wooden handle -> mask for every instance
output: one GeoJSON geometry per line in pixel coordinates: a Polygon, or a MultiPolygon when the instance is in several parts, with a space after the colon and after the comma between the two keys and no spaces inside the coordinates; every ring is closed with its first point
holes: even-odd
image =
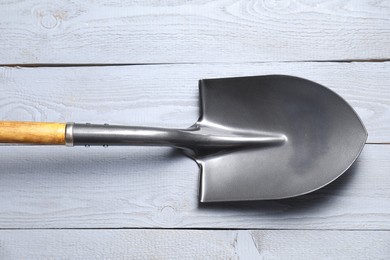
{"type": "Polygon", "coordinates": [[[65,145],[65,135],[66,123],[54,123],[32,122],[24,122],[0,121],[0,143],[30,144],[51,145],[65,145]]]}

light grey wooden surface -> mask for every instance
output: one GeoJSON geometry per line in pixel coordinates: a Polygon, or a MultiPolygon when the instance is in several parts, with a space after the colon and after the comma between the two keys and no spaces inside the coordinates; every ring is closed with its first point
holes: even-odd
{"type": "Polygon", "coordinates": [[[71,121],[170,127],[187,127],[196,121],[199,114],[197,80],[201,78],[273,74],[288,74],[307,78],[329,87],[348,101],[361,117],[369,132],[368,141],[356,164],[338,180],[314,193],[288,200],[204,205],[198,203],[199,172],[196,163],[167,148],[120,148],[12,147],[0,146],[0,259],[143,259],[389,259],[390,252],[390,61],[390,6],[388,1],[347,1],[265,0],[251,1],[205,0],[183,1],[80,1],[9,0],[0,2],[0,116],[0,120],[71,121]]]}
{"type": "Polygon", "coordinates": [[[144,63],[271,61],[385,59],[390,57],[390,5],[388,1],[350,0],[315,1],[299,0],[268,0],[250,1],[212,0],[126,1],[117,0],[103,1],[62,0],[58,1],[30,0],[11,1],[0,1],[0,64],[43,63],[65,64],[144,63]]]}
{"type": "Polygon", "coordinates": [[[349,259],[353,260],[384,259],[390,252],[390,237],[386,235],[387,231],[333,231],[299,230],[219,230],[215,231],[207,230],[126,230],[122,229],[116,230],[17,230],[0,232],[0,259],[27,259],[31,260],[52,259],[191,259],[280,259],[292,260],[305,258],[310,259],[349,259]]]}
{"type": "Polygon", "coordinates": [[[318,191],[298,198],[276,201],[198,205],[199,174],[197,166],[189,159],[168,149],[128,148],[87,148],[38,148],[34,147],[26,148],[14,147],[0,150],[1,173],[0,178],[0,228],[135,228],[230,228],[317,229],[390,230],[390,145],[367,145],[354,167],[337,181],[318,191]]]}
{"type": "MultiPolygon", "coordinates": [[[[390,229],[390,146],[370,143],[365,148],[355,167],[335,183],[315,193],[295,199],[284,201],[212,206],[198,205],[199,170],[194,162],[169,148],[137,147],[84,148],[50,147],[9,147],[0,150],[1,173],[0,181],[0,228],[62,228],[129,227],[265,228],[358,229],[390,229]]],[[[314,80],[330,87],[349,101],[363,119],[369,131],[369,142],[383,143],[390,141],[390,98],[390,62],[376,63],[309,63],[287,63],[176,65],[45,68],[4,68],[0,69],[1,89],[5,98],[0,100],[3,113],[1,120],[65,121],[109,123],[174,127],[188,127],[198,119],[198,100],[197,79],[207,77],[247,75],[277,73],[292,74],[314,80]]]]}

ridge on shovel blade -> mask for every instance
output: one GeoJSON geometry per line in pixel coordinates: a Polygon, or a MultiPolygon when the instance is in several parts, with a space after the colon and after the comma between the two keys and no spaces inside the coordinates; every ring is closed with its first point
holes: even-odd
{"type": "Polygon", "coordinates": [[[348,169],[360,154],[367,138],[366,129],[353,109],[337,94],[325,87],[313,82],[297,77],[278,75],[200,80],[199,85],[201,96],[201,117],[194,127],[200,132],[246,137],[254,136],[265,137],[264,141],[230,149],[214,151],[202,150],[187,152],[200,166],[201,174],[200,201],[205,202],[282,199],[301,195],[318,189],[333,181],[348,169]]]}

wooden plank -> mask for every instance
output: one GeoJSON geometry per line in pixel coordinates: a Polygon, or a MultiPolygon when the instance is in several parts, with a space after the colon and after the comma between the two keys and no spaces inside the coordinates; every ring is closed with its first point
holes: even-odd
{"type": "Polygon", "coordinates": [[[169,149],[157,148],[98,148],[34,147],[4,147],[0,149],[0,228],[41,228],[152,227],[160,227],[243,228],[328,229],[390,229],[390,180],[389,176],[390,160],[390,145],[367,145],[353,168],[332,184],[314,193],[288,200],[215,204],[198,204],[199,173],[196,164],[189,159],[169,149]]]}
{"type": "Polygon", "coordinates": [[[369,132],[368,142],[390,143],[390,81],[390,62],[376,63],[308,63],[270,63],[218,64],[130,66],[44,68],[18,68],[0,67],[0,119],[5,120],[47,121],[104,122],[122,124],[174,127],[188,127],[198,119],[198,93],[197,82],[199,78],[220,77],[227,77],[264,74],[288,74],[307,78],[329,87],[347,100],[361,117],[369,132]]]}
{"type": "MultiPolygon", "coordinates": [[[[334,183],[318,192],[294,199],[268,202],[206,205],[198,205],[199,174],[197,165],[189,159],[167,148],[111,147],[107,149],[100,148],[32,147],[0,147],[0,228],[169,227],[242,228],[254,228],[385,229],[390,227],[390,181],[388,177],[390,164],[390,145],[367,145],[354,168],[334,183]]],[[[370,133],[370,141],[384,142],[389,140],[389,91],[389,62],[380,63],[306,63],[182,65],[61,68],[0,68],[0,116],[2,120],[13,120],[102,122],[173,127],[186,127],[195,122],[198,116],[198,100],[197,79],[206,77],[250,75],[273,73],[291,74],[308,78],[329,86],[348,100],[362,117],[370,133]]]]}
{"type": "Polygon", "coordinates": [[[272,61],[371,59],[390,59],[390,4],[384,1],[347,1],[343,0],[327,1],[253,1],[205,0],[183,1],[176,0],[168,1],[71,1],[67,0],[55,1],[31,0],[33,1],[0,1],[0,64],[29,64],[46,63],[81,64],[156,63],[272,61]]]}
{"type": "MultiPolygon", "coordinates": [[[[390,233],[387,231],[377,231],[373,232],[367,231],[316,231],[312,230],[300,231],[296,230],[292,231],[280,230],[269,230],[264,231],[249,231],[254,243],[260,251],[259,255],[265,259],[352,259],[388,259],[390,255],[390,233]]],[[[239,232],[238,241],[240,242],[240,234],[239,232]]]]}
{"type": "Polygon", "coordinates": [[[390,231],[319,231],[309,230],[303,231],[293,230],[289,231],[281,230],[221,230],[217,231],[205,230],[128,230],[118,229],[114,230],[0,230],[0,258],[5,259],[128,259],[258,259],[386,259],[390,256],[390,231]]]}

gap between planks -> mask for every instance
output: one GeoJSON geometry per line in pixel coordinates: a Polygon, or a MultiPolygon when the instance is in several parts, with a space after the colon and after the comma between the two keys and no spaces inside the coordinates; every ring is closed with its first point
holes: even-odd
{"type": "Polygon", "coordinates": [[[390,58],[385,58],[381,59],[351,59],[329,60],[304,60],[292,61],[288,60],[272,61],[263,61],[241,62],[185,62],[172,62],[150,63],[88,63],[71,64],[63,63],[44,63],[22,64],[0,64],[0,67],[18,67],[22,68],[24,67],[28,68],[51,67],[104,67],[127,66],[147,66],[170,65],[188,65],[219,64],[258,64],[281,63],[324,63],[328,62],[337,63],[376,63],[389,62],[390,58]]]}
{"type": "Polygon", "coordinates": [[[368,232],[375,231],[390,231],[390,228],[378,229],[374,229],[354,228],[350,229],[340,228],[316,229],[317,228],[231,228],[209,227],[211,228],[201,227],[197,228],[197,227],[188,228],[184,227],[163,227],[165,228],[159,227],[88,227],[82,228],[78,227],[60,228],[51,227],[49,228],[0,228],[0,231],[9,231],[16,230],[14,231],[33,230],[93,230],[159,230],[163,231],[165,230],[170,231],[168,230],[197,231],[207,231],[211,230],[222,231],[279,231],[342,231],[349,232],[370,231],[368,232]]]}

